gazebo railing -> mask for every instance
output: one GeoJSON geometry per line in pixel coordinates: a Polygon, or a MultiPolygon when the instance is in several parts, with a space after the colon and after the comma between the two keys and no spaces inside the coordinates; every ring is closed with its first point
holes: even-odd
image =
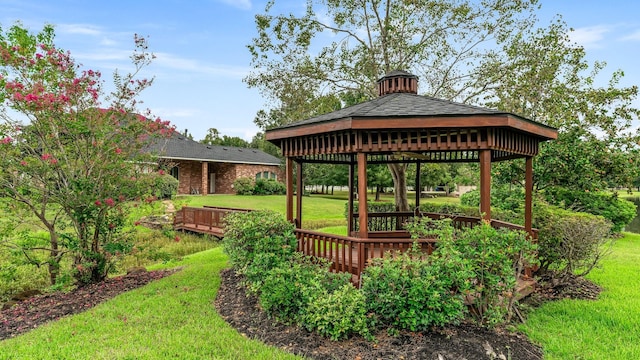
{"type": "MultiPolygon", "coordinates": [[[[420,212],[416,214],[413,212],[373,212],[368,214],[368,230],[371,236],[376,236],[375,233],[396,233],[401,234],[405,231],[405,224],[416,216],[428,217],[434,220],[439,220],[447,218],[452,220],[452,224],[456,229],[469,228],[478,225],[481,221],[480,217],[435,213],[420,212]]],[[[526,231],[523,226],[497,220],[491,220],[491,224],[495,229],[504,228],[512,230],[519,230],[526,231]]],[[[359,231],[358,214],[354,213],[352,219],[352,235],[354,235],[359,231]]],[[[533,239],[537,239],[537,229],[532,229],[532,235],[533,239]]]]}
{"type": "MultiPolygon", "coordinates": [[[[326,259],[331,262],[330,272],[346,272],[354,275],[354,282],[357,283],[364,268],[371,259],[384,257],[388,251],[407,251],[413,246],[414,240],[409,238],[359,238],[329,234],[303,229],[296,229],[295,233],[297,240],[297,250],[307,255],[326,259]]],[[[417,240],[417,244],[425,255],[431,254],[435,248],[436,238],[417,240]]]]}

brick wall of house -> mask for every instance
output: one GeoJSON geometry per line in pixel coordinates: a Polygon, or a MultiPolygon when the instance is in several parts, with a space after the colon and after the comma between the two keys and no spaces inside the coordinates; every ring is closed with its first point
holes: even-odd
{"type": "Polygon", "coordinates": [[[236,165],[227,163],[210,163],[209,165],[210,171],[215,172],[215,192],[218,194],[234,194],[235,192],[232,185],[236,178],[236,165]]]}
{"type": "Polygon", "coordinates": [[[236,176],[239,177],[248,177],[255,180],[257,173],[266,171],[275,173],[277,176],[277,180],[281,182],[285,182],[285,177],[284,170],[280,166],[274,165],[258,165],[241,164],[237,165],[236,176]]]}
{"type": "Polygon", "coordinates": [[[201,162],[191,161],[176,161],[179,171],[178,178],[179,176],[179,181],[178,194],[190,194],[192,187],[199,190],[201,189],[202,181],[201,173],[202,167],[201,162]]]}
{"type": "MultiPolygon", "coordinates": [[[[208,172],[215,173],[215,194],[234,194],[233,183],[238,177],[246,177],[255,179],[257,173],[266,171],[277,173],[277,181],[284,182],[285,178],[284,170],[278,166],[220,163],[208,163],[208,172]]],[[[202,184],[208,181],[208,174],[203,174],[203,163],[195,161],[175,161],[179,169],[179,183],[178,194],[191,194],[191,189],[198,189],[203,195],[202,184]]]]}

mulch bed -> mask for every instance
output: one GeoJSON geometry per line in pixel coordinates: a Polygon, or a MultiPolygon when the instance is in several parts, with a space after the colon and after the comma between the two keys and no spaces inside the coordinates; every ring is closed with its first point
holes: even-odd
{"type": "Polygon", "coordinates": [[[402,332],[398,336],[392,337],[383,332],[376,334],[377,342],[370,342],[360,337],[338,342],[333,341],[299,327],[277,323],[270,319],[260,310],[257,299],[253,296],[247,296],[244,287],[240,286],[241,278],[231,270],[223,270],[221,274],[222,282],[215,302],[218,313],[233,327],[243,335],[283,349],[287,351],[313,359],[355,359],[359,360],[396,359],[509,359],[532,360],[542,359],[542,350],[522,335],[490,330],[471,324],[435,328],[431,331],[423,333],[402,332]]]}
{"type": "Polygon", "coordinates": [[[108,279],[102,282],[76,288],[69,292],[56,292],[32,297],[20,302],[9,308],[0,312],[0,340],[12,337],[30,330],[50,321],[55,320],[63,316],[76,314],[89,309],[121,293],[143,286],[150,282],[175,273],[178,269],[137,272],[122,276],[108,279]]]}

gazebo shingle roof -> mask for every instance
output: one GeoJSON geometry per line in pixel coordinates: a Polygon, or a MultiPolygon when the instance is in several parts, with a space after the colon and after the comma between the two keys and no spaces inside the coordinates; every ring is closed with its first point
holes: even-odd
{"type": "Polygon", "coordinates": [[[187,138],[179,134],[175,133],[169,138],[156,140],[149,148],[150,152],[162,158],[185,160],[216,162],[269,165],[280,165],[281,160],[258,149],[226,146],[206,145],[187,138]]]}
{"type": "Polygon", "coordinates": [[[353,118],[368,117],[372,118],[387,117],[408,117],[449,116],[480,115],[494,115],[509,114],[501,111],[476,106],[468,105],[430,97],[408,93],[395,93],[376,98],[372,100],[345,108],[336,111],[278,127],[278,129],[325,122],[347,118],[353,118]]]}

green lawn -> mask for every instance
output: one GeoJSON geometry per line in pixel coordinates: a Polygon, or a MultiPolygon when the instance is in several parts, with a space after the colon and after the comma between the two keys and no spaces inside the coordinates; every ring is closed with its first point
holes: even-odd
{"type": "Polygon", "coordinates": [[[594,271],[587,277],[602,286],[604,290],[597,301],[588,301],[566,300],[548,303],[532,313],[523,329],[532,340],[543,345],[546,359],[640,359],[640,234],[625,233],[623,238],[616,241],[613,254],[603,260],[601,268],[594,271]]]}
{"type": "Polygon", "coordinates": [[[253,340],[248,340],[226,324],[216,312],[213,303],[220,282],[219,271],[226,266],[226,257],[219,247],[187,257],[175,265],[185,266],[182,271],[141,288],[121,295],[84,313],[64,318],[17,337],[0,342],[0,359],[294,359],[299,358],[253,340]]]}

